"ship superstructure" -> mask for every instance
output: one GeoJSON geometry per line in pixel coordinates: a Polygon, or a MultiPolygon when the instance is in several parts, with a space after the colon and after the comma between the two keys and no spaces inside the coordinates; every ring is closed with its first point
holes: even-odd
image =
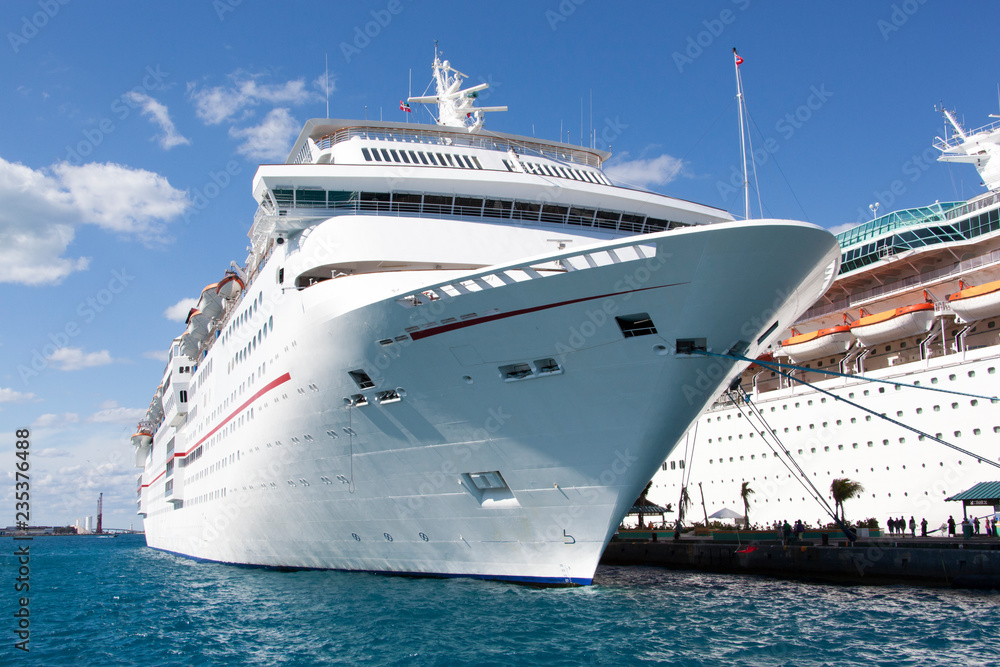
{"type": "MultiPolygon", "coordinates": [[[[955,136],[935,142],[943,160],[975,163],[990,191],[965,202],[937,202],[929,206],[893,212],[838,234],[842,254],[839,274],[832,288],[781,336],[782,341],[761,360],[795,365],[792,375],[809,385],[782,376],[778,367],[757,363],[742,372],[741,389],[722,394],[658,471],[649,498],[677,502],[683,485],[701,485],[707,515],[725,506],[742,510],[741,487],[746,481],[753,490],[750,521],[766,526],[776,521],[830,522],[780,450],[786,449],[831,504],[830,482],[844,477],[862,484],[865,492],[847,503],[848,519],[877,518],[884,527],[887,517],[926,518],[934,529],[961,509],[944,500],[982,481],[995,479],[998,471],[983,459],[1000,463],[1000,405],[997,401],[1000,354],[1000,188],[992,157],[1000,147],[1000,133],[995,124],[967,133],[947,111],[955,136]],[[920,434],[879,419],[878,413],[918,429],[920,434]],[[754,418],[745,396],[764,414],[766,426],[754,418]],[[867,413],[836,399],[853,400],[878,414],[867,413]],[[921,390],[907,385],[947,389],[955,394],[921,390]],[[970,456],[937,442],[936,438],[979,456],[970,456]],[[782,445],[770,447],[769,429],[782,445]]],[[[689,493],[694,502],[688,516],[702,517],[699,494],[689,493]]]]}
{"type": "MultiPolygon", "coordinates": [[[[755,356],[831,284],[839,262],[834,236],[812,225],[785,221],[736,222],[715,208],[613,185],[601,169],[608,152],[483,130],[481,114],[464,106],[467,122],[435,125],[320,119],[308,121],[284,164],[262,165],[252,179],[259,208],[250,231],[250,257],[204,290],[183,334],[173,342],[162,382],[133,441],[139,468],[137,506],[151,547],[204,559],[256,565],[476,577],[560,584],[589,584],[602,550],[653,471],[720,387],[745,364],[709,362],[698,349],[738,350],[755,356]],[[790,256],[772,241],[779,237],[800,250],[790,256]]],[[[462,92],[459,72],[435,58],[439,99],[462,92]]]]}

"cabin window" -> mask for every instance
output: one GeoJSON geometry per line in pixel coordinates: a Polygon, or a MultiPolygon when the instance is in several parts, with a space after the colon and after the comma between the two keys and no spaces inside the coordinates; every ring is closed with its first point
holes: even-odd
{"type": "Polygon", "coordinates": [[[349,371],[350,376],[356,383],[360,389],[367,389],[375,386],[374,383],[368,374],[362,369],[349,371]]]}
{"type": "MultiPolygon", "coordinates": [[[[625,338],[656,334],[657,331],[647,312],[615,317],[617,323],[620,328],[622,333],[625,338]]],[[[678,353],[680,353],[681,343],[678,339],[677,344],[678,353]]],[[[693,341],[688,341],[692,350],[695,348],[693,341]]]]}

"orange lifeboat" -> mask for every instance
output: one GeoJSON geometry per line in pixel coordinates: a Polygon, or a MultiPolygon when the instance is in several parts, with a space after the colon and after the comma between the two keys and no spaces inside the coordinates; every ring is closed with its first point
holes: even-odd
{"type": "Polygon", "coordinates": [[[994,281],[977,287],[966,288],[952,294],[947,297],[949,304],[956,315],[966,322],[970,322],[994,316],[1000,315],[1000,281],[994,281]]]}
{"type": "Polygon", "coordinates": [[[869,347],[898,339],[926,334],[933,325],[935,318],[934,303],[921,303],[913,305],[897,308],[862,317],[850,325],[851,332],[864,346],[869,347]]]}
{"type": "Polygon", "coordinates": [[[841,355],[849,349],[853,342],[850,325],[839,325],[813,332],[793,336],[781,342],[781,350],[790,358],[793,363],[799,363],[827,356],[841,355]]]}
{"type": "Polygon", "coordinates": [[[216,293],[226,299],[232,299],[238,296],[245,287],[243,280],[234,271],[227,271],[226,276],[217,284],[216,293]]]}
{"type": "Polygon", "coordinates": [[[131,436],[131,441],[134,446],[138,448],[145,448],[150,446],[153,438],[152,429],[148,424],[140,423],[136,433],[131,436]]]}
{"type": "Polygon", "coordinates": [[[224,310],[223,299],[217,291],[218,287],[218,283],[214,283],[207,286],[203,289],[196,308],[211,320],[220,316],[224,310]]]}

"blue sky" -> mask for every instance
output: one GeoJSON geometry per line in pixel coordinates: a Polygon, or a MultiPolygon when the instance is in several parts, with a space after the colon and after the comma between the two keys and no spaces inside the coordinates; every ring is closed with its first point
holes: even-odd
{"type": "Polygon", "coordinates": [[[4,524],[13,522],[14,430],[31,428],[32,523],[65,525],[94,512],[98,492],[105,493],[105,525],[124,528],[134,523],[135,477],[128,438],[161,378],[164,349],[183,328],[184,302],[221,277],[230,260],[243,261],[255,204],[249,190],[258,163],[283,161],[304,120],[325,116],[324,57],[329,59],[331,117],[397,120],[430,121],[419,107],[408,120],[397,108],[410,83],[415,96],[428,86],[434,39],[455,67],[492,88],[480,99],[511,108],[487,118],[491,130],[580,143],[581,132],[615,153],[607,167],[620,181],[742,213],[742,199],[730,182],[740,165],[732,47],[740,51],[764,216],[803,219],[832,229],[866,220],[869,205],[879,200],[880,212],[969,197],[983,191],[974,168],[934,162],[933,140],[944,128],[934,105],[943,102],[971,127],[983,126],[999,108],[995,26],[1000,24],[997,4],[932,1],[821,3],[741,1],[620,3],[576,0],[468,4],[400,0],[350,3],[208,0],[161,3],[5,0],[0,6],[0,81],[4,95],[0,144],[0,474],[4,524]]]}

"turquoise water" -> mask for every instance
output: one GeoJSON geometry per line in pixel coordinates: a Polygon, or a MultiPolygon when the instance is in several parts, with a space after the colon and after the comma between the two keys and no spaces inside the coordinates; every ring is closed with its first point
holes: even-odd
{"type": "Polygon", "coordinates": [[[998,665],[1000,594],[940,589],[811,585],[767,579],[666,571],[652,568],[600,568],[591,588],[543,589],[472,580],[418,579],[335,572],[284,572],[201,563],[148,549],[139,535],[111,539],[89,537],[35,538],[30,544],[30,654],[14,649],[16,565],[11,538],[0,538],[3,554],[0,581],[4,611],[0,625],[0,664],[87,665],[303,665],[333,663],[407,665],[609,664],[664,663],[678,665],[998,665]]]}

